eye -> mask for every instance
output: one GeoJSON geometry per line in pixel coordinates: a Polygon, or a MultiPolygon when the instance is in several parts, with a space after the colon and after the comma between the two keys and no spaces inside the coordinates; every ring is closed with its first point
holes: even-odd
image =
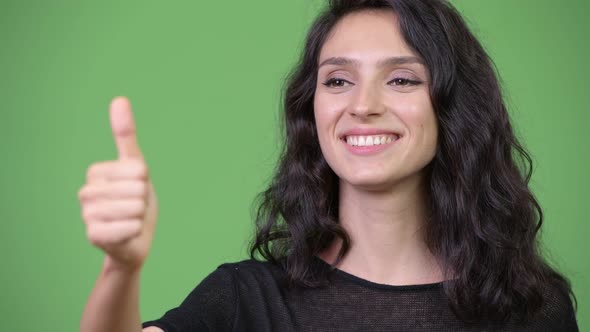
{"type": "Polygon", "coordinates": [[[395,78],[388,83],[389,84],[396,86],[412,86],[421,84],[423,82],[416,80],[414,80],[406,78],[398,77],[399,78],[395,78]]]}
{"type": "Polygon", "coordinates": [[[323,83],[325,86],[332,87],[343,87],[345,83],[351,83],[343,79],[337,78],[332,78],[323,83]]]}

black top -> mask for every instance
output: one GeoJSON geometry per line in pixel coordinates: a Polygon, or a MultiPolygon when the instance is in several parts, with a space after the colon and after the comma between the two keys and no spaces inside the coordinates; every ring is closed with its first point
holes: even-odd
{"type": "MultiPolygon", "coordinates": [[[[280,267],[270,264],[249,259],[239,262],[222,264],[199,284],[178,307],[170,310],[160,319],[143,323],[143,327],[156,326],[167,332],[190,331],[397,331],[579,331],[570,298],[556,291],[546,295],[547,299],[537,319],[525,326],[510,323],[499,329],[483,325],[473,326],[466,325],[456,318],[450,309],[442,291],[442,282],[427,284],[400,286],[378,284],[335,269],[329,286],[316,289],[286,289],[281,282],[286,275],[280,267]]],[[[317,257],[313,268],[330,269],[330,265],[317,257]]]]}

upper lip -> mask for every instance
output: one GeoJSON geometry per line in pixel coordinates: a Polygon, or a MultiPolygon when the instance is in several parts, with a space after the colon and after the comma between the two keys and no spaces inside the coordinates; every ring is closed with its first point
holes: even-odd
{"type": "Polygon", "coordinates": [[[387,129],[373,128],[354,128],[344,132],[341,136],[341,138],[345,138],[348,136],[354,136],[377,135],[389,135],[393,134],[399,136],[397,137],[401,137],[401,134],[394,130],[387,129]]]}

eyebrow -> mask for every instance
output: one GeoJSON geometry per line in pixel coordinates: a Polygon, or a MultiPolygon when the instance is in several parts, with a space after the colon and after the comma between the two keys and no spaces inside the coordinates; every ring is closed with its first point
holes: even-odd
{"type": "MultiPolygon", "coordinates": [[[[389,57],[378,61],[376,65],[380,68],[404,64],[413,64],[415,63],[424,65],[424,62],[420,58],[413,56],[398,56],[394,57],[389,57]]],[[[325,65],[339,65],[343,66],[350,65],[356,67],[360,66],[360,62],[357,60],[345,57],[330,57],[322,62],[319,66],[318,69],[325,65]]]]}

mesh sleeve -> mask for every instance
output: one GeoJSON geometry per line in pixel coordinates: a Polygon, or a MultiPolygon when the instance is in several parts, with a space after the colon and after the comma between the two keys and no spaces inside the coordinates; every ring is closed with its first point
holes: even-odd
{"type": "Polygon", "coordinates": [[[201,331],[204,330],[231,330],[233,326],[235,310],[237,301],[236,297],[234,277],[232,268],[222,264],[217,269],[212,272],[195,287],[178,307],[168,310],[160,319],[143,322],[142,327],[155,326],[160,328],[167,332],[201,331]]]}

